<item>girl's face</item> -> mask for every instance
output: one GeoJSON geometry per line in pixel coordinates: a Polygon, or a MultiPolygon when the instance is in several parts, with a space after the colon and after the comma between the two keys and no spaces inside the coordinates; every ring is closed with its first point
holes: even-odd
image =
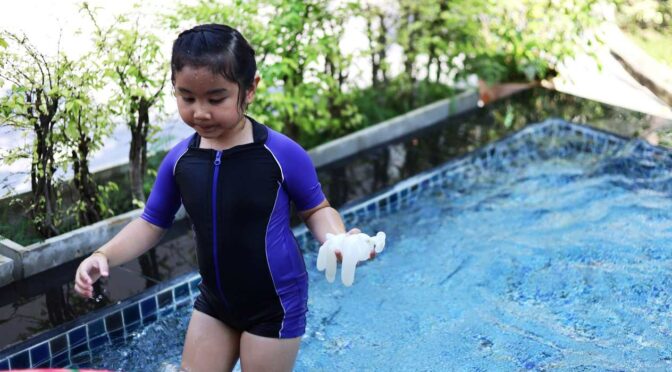
{"type": "MultiPolygon", "coordinates": [[[[197,67],[185,66],[175,74],[175,80],[174,87],[179,113],[184,122],[191,127],[203,138],[214,140],[225,139],[237,128],[244,123],[244,116],[238,104],[238,85],[218,74],[214,74],[206,67],[197,67]]],[[[251,88],[245,93],[245,103],[251,103],[260,77],[256,76],[251,88]]]]}

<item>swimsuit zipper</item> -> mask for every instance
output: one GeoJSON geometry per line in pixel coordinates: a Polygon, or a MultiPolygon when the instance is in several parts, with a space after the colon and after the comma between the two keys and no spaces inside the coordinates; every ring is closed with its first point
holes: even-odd
{"type": "Polygon", "coordinates": [[[214,171],[212,187],[212,212],[213,234],[213,257],[215,268],[216,281],[218,290],[221,298],[224,303],[228,305],[225,299],[221,285],[218,256],[217,231],[217,189],[219,170],[221,162],[222,151],[217,151],[214,163],[214,171]]]}

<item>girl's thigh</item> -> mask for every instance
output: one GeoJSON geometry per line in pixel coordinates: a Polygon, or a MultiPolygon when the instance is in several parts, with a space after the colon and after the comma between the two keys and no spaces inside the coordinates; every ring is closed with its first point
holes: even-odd
{"type": "Polygon", "coordinates": [[[243,332],[241,337],[240,346],[240,357],[242,370],[246,372],[267,371],[287,372],[292,371],[297,355],[301,339],[301,337],[286,339],[282,339],[263,337],[251,334],[247,332],[243,332]]]}
{"type": "Polygon", "coordinates": [[[207,371],[231,371],[235,365],[240,353],[240,345],[241,333],[229,327],[217,319],[196,310],[194,310],[189,324],[185,340],[182,358],[182,369],[192,372],[207,371]]]}

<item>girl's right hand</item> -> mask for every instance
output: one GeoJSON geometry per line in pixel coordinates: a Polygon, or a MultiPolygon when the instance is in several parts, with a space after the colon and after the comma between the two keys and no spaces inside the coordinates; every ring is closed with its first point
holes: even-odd
{"type": "Polygon", "coordinates": [[[93,297],[93,284],[102,276],[106,277],[109,275],[108,262],[107,257],[103,254],[93,254],[81,262],[77,270],[75,280],[75,291],[80,295],[84,297],[91,298],[93,297]]]}

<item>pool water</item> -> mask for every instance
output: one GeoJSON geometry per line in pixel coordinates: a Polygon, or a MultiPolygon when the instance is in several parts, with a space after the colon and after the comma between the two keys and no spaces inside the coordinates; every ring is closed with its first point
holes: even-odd
{"type": "MultiPolygon", "coordinates": [[[[310,276],[308,326],[296,364],[296,371],[334,370],[343,371],[404,370],[414,371],[457,370],[483,371],[488,370],[668,370],[672,368],[672,206],[672,168],[639,155],[636,144],[627,144],[614,151],[597,151],[582,145],[563,146],[577,151],[542,151],[509,161],[484,163],[480,168],[459,167],[430,187],[401,200],[393,210],[357,220],[355,224],[371,235],[380,230],[387,232],[387,245],[382,255],[358,268],[354,285],[346,289],[338,280],[331,285],[315,268],[316,252],[304,255],[310,276]]],[[[129,370],[170,370],[179,364],[190,308],[184,308],[133,335],[125,343],[94,352],[94,367],[129,370]]],[[[554,148],[552,143],[537,143],[533,146],[540,149],[554,148]]]]}

